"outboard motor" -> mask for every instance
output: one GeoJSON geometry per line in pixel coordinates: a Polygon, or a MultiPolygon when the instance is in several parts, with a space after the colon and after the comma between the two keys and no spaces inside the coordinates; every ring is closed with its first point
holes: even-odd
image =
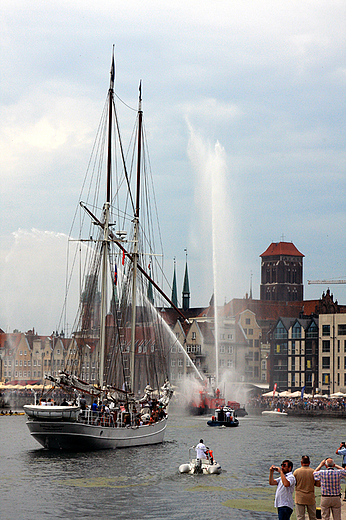
{"type": "Polygon", "coordinates": [[[201,459],[197,458],[196,461],[194,472],[195,473],[200,474],[198,473],[203,473],[202,467],[202,463],[201,459]]]}

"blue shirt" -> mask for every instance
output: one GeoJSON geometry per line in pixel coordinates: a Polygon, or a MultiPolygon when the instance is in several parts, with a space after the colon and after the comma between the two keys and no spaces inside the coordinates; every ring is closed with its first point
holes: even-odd
{"type": "Polygon", "coordinates": [[[337,451],[338,454],[343,456],[343,460],[342,463],[345,464],[346,464],[346,448],[342,448],[337,451]]]}

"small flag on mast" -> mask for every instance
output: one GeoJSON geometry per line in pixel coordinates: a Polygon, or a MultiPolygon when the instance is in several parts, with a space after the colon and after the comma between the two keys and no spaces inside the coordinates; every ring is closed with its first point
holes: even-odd
{"type": "Polygon", "coordinates": [[[122,265],[124,265],[125,261],[125,252],[123,249],[122,261],[122,265]]]}
{"type": "Polygon", "coordinates": [[[116,287],[117,284],[117,265],[115,264],[114,279],[114,283],[116,287]]]}

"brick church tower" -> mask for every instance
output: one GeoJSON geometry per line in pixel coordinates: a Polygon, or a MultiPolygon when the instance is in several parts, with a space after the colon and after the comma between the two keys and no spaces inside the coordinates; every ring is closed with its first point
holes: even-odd
{"type": "Polygon", "coordinates": [[[277,243],[272,243],[265,252],[260,255],[261,259],[261,273],[260,300],[273,301],[303,301],[303,261],[304,255],[290,242],[281,242],[277,243]]]}

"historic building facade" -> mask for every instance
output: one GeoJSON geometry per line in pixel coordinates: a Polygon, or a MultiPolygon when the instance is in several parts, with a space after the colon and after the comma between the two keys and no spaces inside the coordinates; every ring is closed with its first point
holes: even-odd
{"type": "Polygon", "coordinates": [[[291,242],[281,242],[277,243],[272,243],[265,252],[260,255],[261,259],[261,274],[260,299],[270,301],[303,301],[303,260],[304,256],[291,242]]]}

